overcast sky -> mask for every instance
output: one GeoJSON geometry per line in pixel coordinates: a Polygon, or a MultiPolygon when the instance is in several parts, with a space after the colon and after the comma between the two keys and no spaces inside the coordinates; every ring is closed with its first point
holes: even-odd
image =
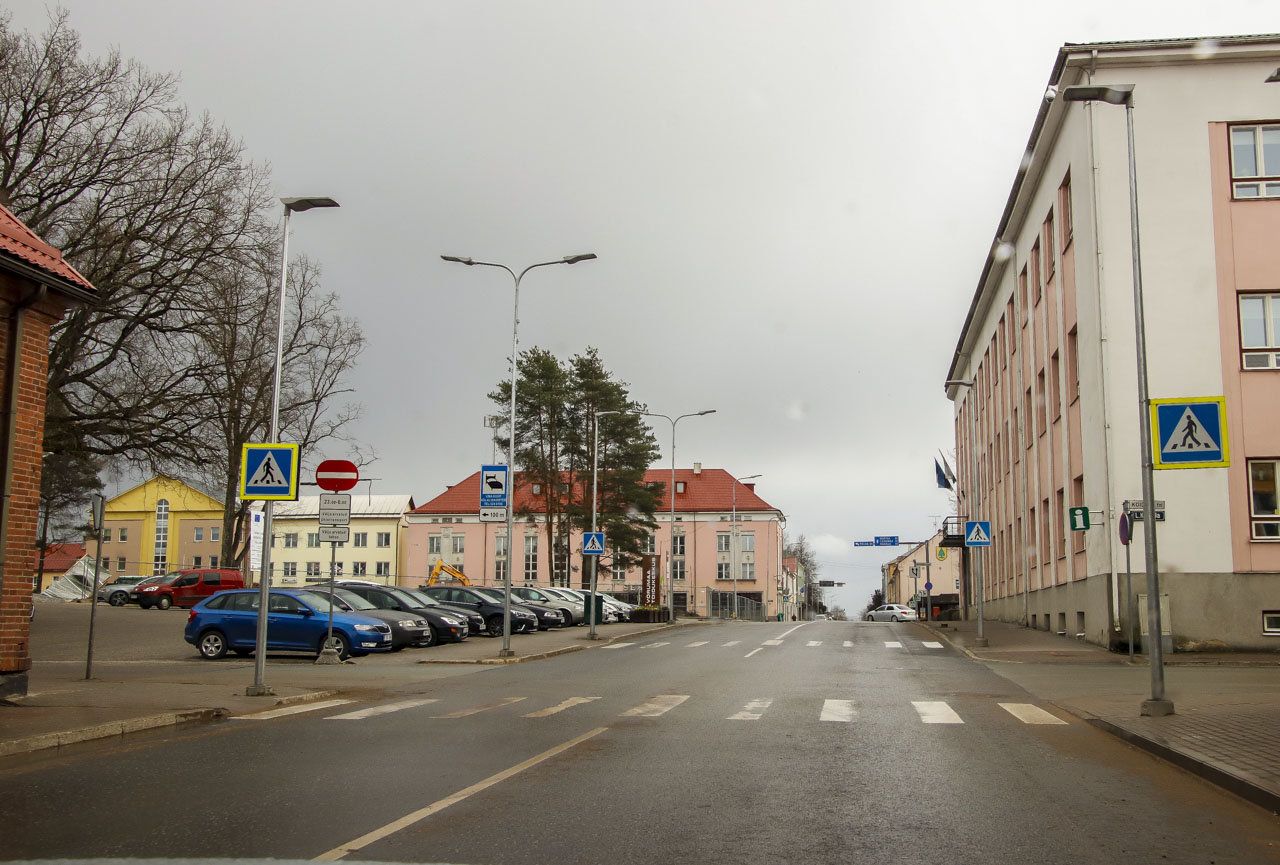
{"type": "MultiPolygon", "coordinates": [[[[458,0],[454,2],[63,0],[87,52],[101,55],[112,45],[155,70],[180,73],[182,98],[241,136],[252,159],[270,164],[279,196],[332,195],[342,209],[305,213],[292,220],[291,252],[304,252],[323,265],[324,284],[360,322],[369,343],[351,380],[364,412],[354,435],[377,451],[374,491],[432,498],[492,459],[486,394],[508,374],[513,282],[503,271],[443,263],[441,252],[521,267],[586,251],[598,261],[536,270],[522,282],[520,342],[567,357],[592,345],[649,410],[673,416],[713,408],[717,413],[678,424],[677,463],[761,475],[756,492],[787,515],[790,536],[807,535],[818,551],[823,577],[847,583],[833,598],[851,611],[865,605],[892,550],[851,546],[876,535],[927,538],[951,505],[934,480],[932,458],[954,448],[951,408],[941,385],[1055,57],[1062,43],[1274,32],[1275,2],[1085,0],[1048,6],[1016,2],[854,2],[839,0],[458,0]],[[987,102],[959,92],[960,84],[992,84],[987,102]]],[[[4,0],[18,28],[43,31],[50,6],[42,0],[4,0]]],[[[654,428],[669,466],[670,425],[654,428]]]]}

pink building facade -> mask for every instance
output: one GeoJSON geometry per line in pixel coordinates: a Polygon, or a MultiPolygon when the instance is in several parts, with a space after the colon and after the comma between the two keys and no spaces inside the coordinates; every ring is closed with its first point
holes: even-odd
{"type": "MultiPolygon", "coordinates": [[[[672,532],[669,470],[649,470],[645,482],[662,485],[664,493],[656,513],[657,530],[651,534],[648,551],[661,557],[664,576],[671,562],[675,576],[672,586],[676,610],[704,616],[719,615],[728,595],[736,589],[741,598],[759,605],[759,615],[774,618],[780,613],[787,617],[795,612],[797,603],[794,581],[783,568],[783,513],[756,494],[753,484],[739,482],[722,469],[704,469],[697,463],[691,469],[676,469],[674,538],[675,554],[672,560],[672,532]]],[[[405,515],[399,584],[421,585],[438,559],[463,571],[472,582],[484,585],[501,584],[508,561],[505,522],[480,522],[480,472],[476,473],[405,515]]],[[[582,554],[582,532],[576,529],[569,538],[569,570],[553,572],[546,522],[538,501],[541,494],[517,471],[514,481],[517,541],[512,585],[559,585],[582,589],[588,585],[590,572],[582,554]]],[[[640,568],[613,568],[606,549],[598,574],[599,590],[634,599],[640,587],[640,568]]]]}
{"type": "MultiPolygon", "coordinates": [[[[982,585],[987,616],[1119,647],[1127,642],[1129,599],[1134,599],[1136,635],[1146,628],[1144,554],[1141,528],[1130,550],[1135,571],[1130,585],[1116,526],[1125,501],[1141,500],[1141,463],[1125,107],[1046,98],[1039,112],[948,372],[948,397],[954,399],[961,517],[991,521],[992,547],[966,556],[965,582],[982,585]],[[1070,508],[1091,510],[1090,530],[1073,531],[1070,508]]],[[[1049,84],[1057,89],[1076,84],[1132,85],[1149,389],[1151,399],[1224,398],[1229,466],[1155,472],[1155,497],[1167,504],[1157,535],[1165,631],[1176,649],[1280,648],[1280,265],[1280,84],[1265,81],[1280,64],[1280,38],[1237,38],[1067,45],[1060,50],[1049,84]]]]}

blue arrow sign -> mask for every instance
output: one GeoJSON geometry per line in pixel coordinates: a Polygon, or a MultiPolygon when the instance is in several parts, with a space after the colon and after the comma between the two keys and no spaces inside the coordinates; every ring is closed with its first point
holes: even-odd
{"type": "Polygon", "coordinates": [[[297,473],[299,458],[299,446],[295,444],[244,444],[242,450],[240,496],[241,500],[297,500],[297,473]]]}
{"type": "Polygon", "coordinates": [[[594,555],[598,556],[603,554],[605,543],[605,534],[602,532],[589,533],[584,533],[583,540],[583,555],[594,555]]]}
{"type": "Polygon", "coordinates": [[[856,541],[852,544],[856,547],[868,547],[875,546],[875,543],[872,541],[856,541]]]}

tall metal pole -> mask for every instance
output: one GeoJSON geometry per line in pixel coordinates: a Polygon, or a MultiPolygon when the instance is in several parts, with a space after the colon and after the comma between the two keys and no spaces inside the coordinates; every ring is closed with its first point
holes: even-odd
{"type": "MultiPolygon", "coordinates": [[[[599,432],[599,418],[603,416],[620,414],[622,412],[612,410],[600,412],[594,412],[593,448],[592,497],[591,522],[591,533],[595,533],[597,529],[598,494],[599,432]]],[[[595,614],[598,583],[598,571],[599,555],[592,555],[592,559],[590,592],[588,597],[589,605],[588,619],[589,623],[589,639],[593,640],[598,639],[596,628],[597,623],[595,614]]]]}

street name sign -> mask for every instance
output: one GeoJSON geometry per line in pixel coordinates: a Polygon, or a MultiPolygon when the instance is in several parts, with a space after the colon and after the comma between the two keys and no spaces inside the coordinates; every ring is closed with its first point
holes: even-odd
{"type": "MultiPolygon", "coordinates": [[[[1122,509],[1129,517],[1129,521],[1142,521],[1144,518],[1144,508],[1142,500],[1124,500],[1122,503],[1122,509]]],[[[1155,522],[1165,521],[1166,511],[1166,502],[1163,500],[1153,500],[1153,509],[1155,513],[1155,522]]]]}
{"type": "Polygon", "coordinates": [[[899,536],[876,536],[874,540],[874,546],[895,546],[899,545],[899,536]]]}
{"type": "Polygon", "coordinates": [[[1153,469],[1179,469],[1225,467],[1230,466],[1224,397],[1193,397],[1189,398],[1151,400],[1151,418],[1153,433],[1153,469]]]}
{"type": "Polygon", "coordinates": [[[991,533],[989,521],[965,521],[965,546],[970,547],[991,547],[991,533]]]}
{"type": "Polygon", "coordinates": [[[321,527],[330,526],[347,526],[350,522],[350,509],[351,495],[344,493],[324,494],[319,497],[318,521],[321,527]]]}
{"type": "Polygon", "coordinates": [[[241,500],[296,500],[298,483],[297,471],[300,447],[296,444],[248,444],[242,446],[240,495],[241,500]]]}

